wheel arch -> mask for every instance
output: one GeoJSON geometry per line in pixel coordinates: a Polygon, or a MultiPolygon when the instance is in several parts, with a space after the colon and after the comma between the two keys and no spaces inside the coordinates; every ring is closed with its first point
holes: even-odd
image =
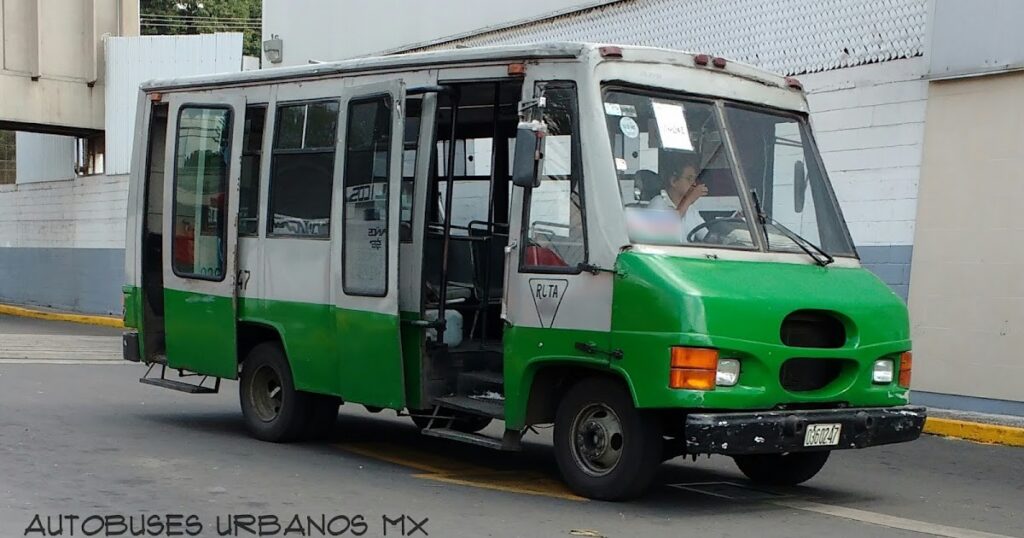
{"type": "Polygon", "coordinates": [[[525,425],[552,423],[561,397],[570,387],[585,379],[597,377],[609,379],[619,384],[628,391],[635,407],[637,403],[635,392],[630,379],[624,371],[606,366],[573,360],[556,360],[536,364],[528,370],[525,382],[527,386],[524,392],[528,395],[525,412],[525,425]]]}
{"type": "Polygon", "coordinates": [[[237,324],[237,363],[239,369],[253,348],[262,343],[269,342],[277,342],[282,348],[289,363],[287,350],[284,345],[284,341],[280,333],[279,329],[271,324],[257,321],[239,321],[237,324]]]}

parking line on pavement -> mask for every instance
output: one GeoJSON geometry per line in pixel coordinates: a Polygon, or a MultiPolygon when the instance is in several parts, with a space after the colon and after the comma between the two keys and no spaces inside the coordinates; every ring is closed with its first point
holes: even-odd
{"type": "Polygon", "coordinates": [[[1013,538],[1009,536],[937,524],[857,509],[802,500],[788,499],[784,500],[773,500],[768,503],[779,506],[873,524],[886,527],[951,538],[1013,538]]]}
{"type": "Polygon", "coordinates": [[[543,496],[575,501],[587,500],[570,492],[563,483],[539,472],[515,470],[509,471],[496,470],[476,465],[464,463],[428,452],[389,443],[344,443],[335,445],[340,449],[370,458],[411,468],[422,472],[412,475],[417,478],[472,487],[523,494],[543,496]]]}

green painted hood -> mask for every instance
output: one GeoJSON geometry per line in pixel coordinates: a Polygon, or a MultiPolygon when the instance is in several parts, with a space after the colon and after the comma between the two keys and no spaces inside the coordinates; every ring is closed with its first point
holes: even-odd
{"type": "Polygon", "coordinates": [[[845,268],[770,262],[733,261],[626,252],[618,257],[614,298],[613,331],[681,333],[701,341],[701,336],[781,345],[780,330],[783,319],[792,312],[806,309],[831,311],[848,320],[847,331],[851,346],[860,347],[890,342],[906,343],[909,338],[909,324],[906,306],[901,299],[873,274],[862,268],[845,268]]]}
{"type": "Polygon", "coordinates": [[[788,404],[815,405],[889,406],[906,404],[907,390],[894,382],[876,385],[871,379],[871,367],[876,358],[894,358],[910,349],[908,313],[903,301],[868,270],[775,262],[734,261],[627,252],[619,255],[613,293],[612,345],[622,356],[613,366],[628,379],[638,406],[653,408],[769,409],[788,404]],[[670,347],[680,345],[718,348],[720,356],[741,360],[739,384],[707,391],[679,390],[669,388],[670,347]],[[839,348],[790,347],[782,344],[781,325],[786,316],[797,310],[826,310],[844,323],[847,339],[839,348]],[[780,382],[781,365],[793,358],[843,361],[839,376],[820,389],[789,391],[780,382]]]}

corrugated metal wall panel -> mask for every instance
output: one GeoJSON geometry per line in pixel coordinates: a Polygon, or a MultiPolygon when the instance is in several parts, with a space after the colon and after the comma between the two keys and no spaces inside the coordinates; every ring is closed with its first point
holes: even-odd
{"type": "Polygon", "coordinates": [[[785,74],[800,74],[923,55],[928,0],[768,0],[624,0],[618,3],[417,49],[425,50],[463,45],[475,46],[550,41],[592,41],[663,47],[719,55],[785,74]]]}
{"type": "Polygon", "coordinates": [[[16,180],[18,184],[72,179],[76,177],[74,168],[75,160],[75,137],[42,134],[27,132],[16,132],[16,180]]]}
{"type": "Polygon", "coordinates": [[[124,174],[129,172],[138,92],[140,83],[152,79],[240,71],[242,60],[242,33],[223,33],[185,36],[151,36],[124,38],[109,38],[105,41],[106,61],[106,174],[124,174]]]}

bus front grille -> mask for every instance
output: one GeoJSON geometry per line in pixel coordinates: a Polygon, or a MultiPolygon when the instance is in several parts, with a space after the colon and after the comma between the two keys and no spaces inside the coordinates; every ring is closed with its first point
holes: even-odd
{"type": "Polygon", "coordinates": [[[821,389],[826,387],[838,378],[843,368],[843,360],[831,359],[796,358],[785,361],[780,370],[780,383],[784,389],[794,392],[803,392],[821,389]]]}

